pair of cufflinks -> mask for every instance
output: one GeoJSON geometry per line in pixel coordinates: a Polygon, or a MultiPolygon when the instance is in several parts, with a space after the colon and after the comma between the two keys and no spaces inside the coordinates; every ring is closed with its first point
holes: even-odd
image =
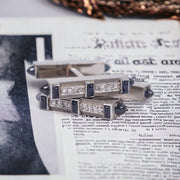
{"type": "Polygon", "coordinates": [[[94,62],[69,62],[67,65],[67,62],[47,61],[42,62],[34,62],[27,70],[28,73],[35,76],[36,79],[46,79],[48,83],[41,87],[40,92],[37,97],[40,103],[40,108],[44,110],[52,110],[68,112],[74,115],[84,115],[96,117],[106,119],[115,119],[126,112],[127,108],[122,101],[122,98],[130,98],[140,100],[149,98],[153,95],[153,91],[150,89],[150,85],[146,82],[137,82],[127,76],[123,74],[108,74],[106,73],[110,67],[106,64],[102,62],[92,61],[94,62]]]}

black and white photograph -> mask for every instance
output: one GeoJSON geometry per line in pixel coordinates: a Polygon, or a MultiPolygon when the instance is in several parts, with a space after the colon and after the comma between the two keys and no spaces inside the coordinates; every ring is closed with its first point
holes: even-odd
{"type": "Polygon", "coordinates": [[[3,175],[12,174],[16,175],[25,174],[49,174],[41,159],[35,144],[34,139],[31,121],[30,111],[27,90],[25,74],[24,61],[26,60],[29,62],[35,61],[37,59],[36,52],[36,37],[43,37],[45,41],[45,54],[46,58],[52,59],[52,48],[51,35],[21,35],[23,36],[15,35],[0,35],[0,102],[0,167],[0,174],[3,175]]]}

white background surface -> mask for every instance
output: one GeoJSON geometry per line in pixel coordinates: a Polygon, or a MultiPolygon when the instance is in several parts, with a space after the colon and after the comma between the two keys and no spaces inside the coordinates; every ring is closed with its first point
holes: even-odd
{"type": "Polygon", "coordinates": [[[51,2],[51,0],[1,0],[0,3],[0,17],[62,17],[66,16],[71,17],[77,16],[75,17],[82,17],[82,15],[78,13],[67,8],[58,6],[51,2]]]}

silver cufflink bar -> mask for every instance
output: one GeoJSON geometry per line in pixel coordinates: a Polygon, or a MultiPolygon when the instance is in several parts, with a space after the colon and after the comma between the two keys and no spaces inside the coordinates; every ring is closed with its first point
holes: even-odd
{"type": "Polygon", "coordinates": [[[75,77],[67,79],[58,79],[58,82],[55,82],[49,81],[49,90],[51,99],[56,99],[60,98],[61,99],[82,98],[91,98],[101,96],[111,96],[117,94],[128,94],[130,90],[130,81],[128,77],[122,77],[119,75],[102,75],[98,76],[91,76],[75,77]]]}
{"type": "Polygon", "coordinates": [[[127,108],[120,99],[112,98],[108,97],[110,98],[102,99],[103,98],[89,99],[84,98],[76,99],[50,99],[49,95],[41,94],[39,98],[40,104],[40,108],[43,110],[53,110],[57,111],[68,112],[74,115],[83,115],[96,117],[106,119],[115,119],[126,112],[127,108]]]}
{"type": "Polygon", "coordinates": [[[35,76],[36,79],[43,79],[56,78],[69,77],[82,76],[99,75],[104,74],[106,68],[108,68],[108,66],[102,62],[96,61],[82,62],[72,62],[67,64],[67,61],[63,62],[64,61],[55,61],[47,60],[49,61],[39,62],[33,62],[33,65],[28,69],[28,73],[35,76]]]}

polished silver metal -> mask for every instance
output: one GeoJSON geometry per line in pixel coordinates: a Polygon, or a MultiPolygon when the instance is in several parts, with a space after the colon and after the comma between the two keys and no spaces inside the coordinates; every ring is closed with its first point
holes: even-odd
{"type": "Polygon", "coordinates": [[[148,99],[148,98],[152,97],[154,93],[153,92],[151,89],[151,85],[147,82],[134,82],[134,83],[130,89],[129,93],[127,94],[121,95],[123,94],[119,95],[115,95],[114,97],[116,98],[129,99],[140,101],[143,101],[148,99]]]}
{"type": "Polygon", "coordinates": [[[132,96],[133,99],[140,100],[147,100],[145,99],[149,98],[153,96],[153,91],[151,89],[151,85],[147,82],[135,82],[131,89],[130,88],[130,92],[129,96],[132,96]]]}
{"type": "MultiPolygon", "coordinates": [[[[127,92],[124,93],[129,93],[130,86],[130,82],[129,77],[126,76],[122,74],[117,74],[119,75],[108,75],[90,76],[76,77],[66,78],[52,79],[48,79],[48,81],[50,85],[50,89],[55,85],[59,85],[59,95],[60,99],[82,98],[84,97],[89,98],[95,97],[98,96],[110,96],[122,94],[122,85],[124,81],[128,82],[127,92]],[[88,96],[88,84],[93,84],[94,86],[93,91],[93,95],[89,97],[88,96]]],[[[52,90],[50,90],[51,94],[52,90]]],[[[52,98],[52,93],[51,96],[52,98]]]]}
{"type": "Polygon", "coordinates": [[[30,68],[29,66],[28,72],[33,75],[38,79],[54,78],[71,77],[84,75],[85,76],[97,75],[104,74],[105,70],[106,64],[102,62],[96,61],[81,62],[77,61],[73,62],[61,61],[55,61],[47,60],[49,61],[40,62],[36,62],[36,60],[30,68]]]}

